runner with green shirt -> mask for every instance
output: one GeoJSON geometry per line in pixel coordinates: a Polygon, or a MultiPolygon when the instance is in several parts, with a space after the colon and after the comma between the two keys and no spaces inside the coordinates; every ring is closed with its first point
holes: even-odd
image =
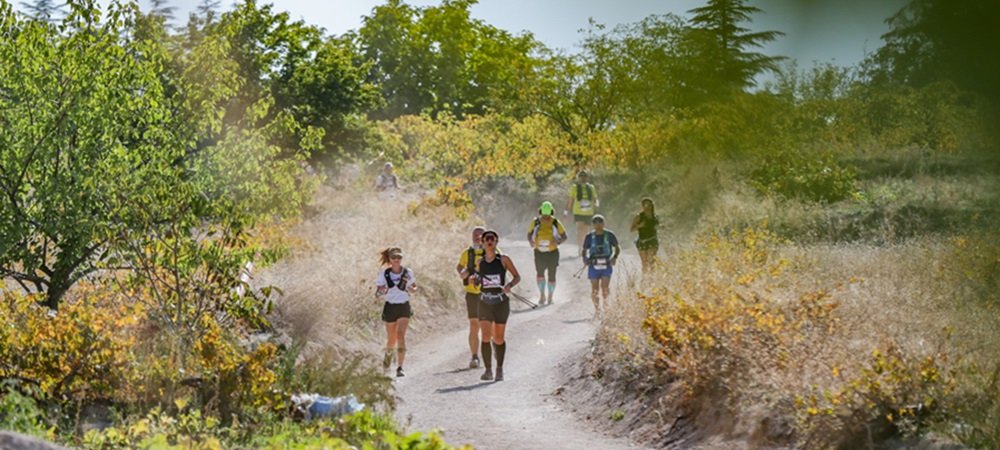
{"type": "Polygon", "coordinates": [[[556,282],[556,272],[559,262],[559,253],[558,246],[567,239],[566,231],[562,224],[554,217],[555,213],[554,207],[550,202],[544,201],[539,208],[539,215],[533,219],[527,233],[527,239],[530,245],[534,250],[534,259],[536,270],[536,279],[539,291],[539,305],[552,303],[556,282]]]}
{"type": "Polygon", "coordinates": [[[589,230],[591,223],[591,219],[599,206],[599,201],[595,187],[589,181],[589,175],[586,171],[582,170],[577,174],[577,182],[572,185],[569,191],[569,197],[566,205],[566,209],[572,211],[576,225],[576,234],[579,247],[583,245],[583,241],[589,230]]]}
{"type": "Polygon", "coordinates": [[[599,292],[603,297],[605,308],[610,294],[610,280],[614,266],[620,253],[620,246],[616,235],[610,230],[604,228],[604,217],[599,214],[592,217],[594,230],[585,237],[582,253],[584,263],[588,268],[588,278],[591,282],[592,292],[592,299],[595,309],[595,315],[600,313],[601,307],[599,292]]]}

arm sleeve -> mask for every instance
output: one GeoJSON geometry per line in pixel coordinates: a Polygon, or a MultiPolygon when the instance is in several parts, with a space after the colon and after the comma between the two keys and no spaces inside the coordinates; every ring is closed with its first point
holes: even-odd
{"type": "Polygon", "coordinates": [[[407,270],[407,274],[409,279],[409,283],[415,283],[416,281],[415,275],[413,271],[413,270],[408,268],[407,270]]]}
{"type": "Polygon", "coordinates": [[[609,243],[613,246],[620,246],[619,243],[617,236],[613,233],[610,233],[609,239],[609,243]]]}
{"type": "Polygon", "coordinates": [[[380,287],[387,286],[387,284],[385,280],[384,273],[383,271],[379,271],[377,275],[375,281],[375,283],[376,287],[380,287]]]}
{"type": "Polygon", "coordinates": [[[590,251],[589,250],[591,246],[592,235],[588,233],[585,237],[581,251],[582,249],[583,254],[587,254],[585,253],[590,251]]]}
{"type": "Polygon", "coordinates": [[[458,265],[464,267],[468,267],[468,251],[463,251],[460,255],[459,262],[458,260],[458,265]]]}

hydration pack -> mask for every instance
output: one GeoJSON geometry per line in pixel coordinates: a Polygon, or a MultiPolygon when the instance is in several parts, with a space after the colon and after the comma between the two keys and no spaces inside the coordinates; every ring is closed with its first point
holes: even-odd
{"type": "Polygon", "coordinates": [[[385,281],[388,288],[396,287],[400,290],[405,291],[407,286],[408,278],[407,273],[407,269],[401,266],[400,279],[398,283],[394,283],[391,278],[391,268],[385,269],[384,274],[385,281]]]}

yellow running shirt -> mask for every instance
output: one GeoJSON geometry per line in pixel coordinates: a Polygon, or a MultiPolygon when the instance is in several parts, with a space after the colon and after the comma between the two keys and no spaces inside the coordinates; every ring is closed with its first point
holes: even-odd
{"type": "Polygon", "coordinates": [[[528,232],[532,237],[536,249],[542,252],[549,252],[557,249],[557,245],[556,241],[558,236],[566,233],[564,227],[557,219],[553,218],[553,222],[547,224],[539,218],[537,216],[530,224],[528,232]]]}

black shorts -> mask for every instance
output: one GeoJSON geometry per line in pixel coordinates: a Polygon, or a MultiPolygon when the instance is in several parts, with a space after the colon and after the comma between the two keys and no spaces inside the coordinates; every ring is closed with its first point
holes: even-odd
{"type": "Polygon", "coordinates": [[[592,219],[593,215],[578,215],[574,214],[574,222],[579,223],[584,223],[588,225],[592,224],[592,219]]]}
{"type": "Polygon", "coordinates": [[[652,250],[654,251],[658,249],[658,240],[655,236],[651,238],[643,239],[637,239],[635,243],[637,250],[643,251],[652,250]]]}
{"type": "Polygon", "coordinates": [[[536,249],[534,250],[534,259],[537,277],[545,277],[545,271],[548,270],[550,274],[554,274],[555,269],[559,264],[559,251],[555,250],[548,252],[542,252],[536,249]]]}
{"type": "Polygon", "coordinates": [[[409,302],[401,304],[394,304],[386,302],[383,309],[382,316],[382,320],[387,323],[392,323],[401,318],[409,318],[413,315],[410,303],[409,302]]]}
{"type": "Polygon", "coordinates": [[[510,314],[510,300],[505,298],[505,300],[495,304],[489,304],[480,300],[478,303],[478,316],[479,320],[501,324],[506,324],[510,314]]]}
{"type": "Polygon", "coordinates": [[[478,318],[478,311],[480,300],[480,294],[476,293],[472,293],[466,292],[465,297],[467,309],[467,315],[469,319],[474,319],[478,318]]]}

